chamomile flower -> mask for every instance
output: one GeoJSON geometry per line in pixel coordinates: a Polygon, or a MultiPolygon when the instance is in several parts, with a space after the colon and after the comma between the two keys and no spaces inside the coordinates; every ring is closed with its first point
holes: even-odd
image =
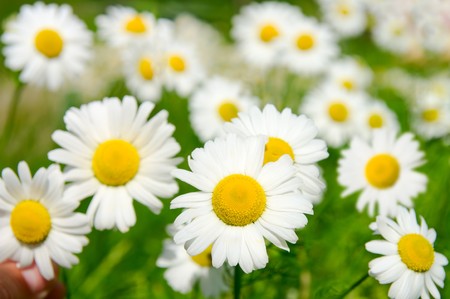
{"type": "Polygon", "coordinates": [[[212,266],[212,262],[211,253],[212,247],[210,246],[205,250],[199,254],[194,256],[189,255],[183,245],[178,245],[174,243],[173,239],[166,239],[164,242],[163,252],[157,259],[156,264],[159,268],[168,268],[164,273],[164,277],[172,288],[177,291],[184,294],[189,293],[197,282],[199,282],[202,293],[205,297],[218,297],[223,292],[228,290],[228,286],[224,282],[224,268],[222,267],[217,269],[212,266]]]}
{"type": "Polygon", "coordinates": [[[275,66],[279,61],[278,56],[284,42],[284,39],[291,23],[298,19],[303,17],[299,9],[286,3],[272,2],[266,2],[262,3],[253,3],[244,7],[239,14],[233,18],[233,27],[231,33],[237,43],[238,50],[244,59],[250,64],[258,68],[266,69],[275,66]]]}
{"type": "Polygon", "coordinates": [[[406,16],[398,13],[394,14],[386,15],[378,18],[372,31],[374,41],[381,47],[397,54],[405,54],[413,50],[417,44],[417,37],[412,30],[412,29],[406,16]]]}
{"type": "Polygon", "coordinates": [[[156,22],[154,16],[149,12],[137,12],[134,8],[119,6],[111,6],[107,8],[107,14],[96,17],[96,23],[100,37],[107,42],[110,46],[122,48],[132,45],[150,43],[155,35],[156,29],[156,22]]]}
{"type": "Polygon", "coordinates": [[[1,39],[5,45],[3,52],[6,66],[15,71],[20,71],[20,80],[25,83],[29,83],[55,90],[65,83],[69,82],[82,73],[91,54],[90,49],[92,37],[83,22],[74,15],[70,6],[65,4],[60,6],[53,4],[45,4],[41,2],[37,2],[32,5],[23,5],[15,19],[9,22],[1,39]]]}
{"type": "Polygon", "coordinates": [[[239,112],[248,111],[250,107],[258,104],[258,99],[250,94],[239,82],[230,80],[220,77],[214,77],[207,81],[194,93],[189,102],[190,118],[192,126],[202,141],[207,141],[222,134],[224,122],[228,122],[237,117],[239,112]]]}
{"type": "Polygon", "coordinates": [[[325,26],[310,18],[302,18],[292,22],[286,35],[286,41],[284,44],[284,54],[281,58],[283,65],[293,72],[302,75],[316,75],[324,71],[329,64],[339,52],[334,34],[325,26]]]}
{"type": "Polygon", "coordinates": [[[78,263],[78,258],[73,254],[80,253],[89,240],[84,236],[90,232],[90,228],[87,217],[83,214],[73,212],[80,203],[65,191],[63,178],[58,166],[52,165],[48,169],[40,168],[33,177],[26,162],[20,162],[18,166],[18,176],[9,168],[4,169],[0,181],[0,262],[10,259],[18,263],[19,267],[26,267],[35,262],[40,272],[45,279],[50,280],[55,277],[52,261],[64,267],[69,268],[73,265],[78,263]]]}
{"type": "Polygon", "coordinates": [[[180,160],[173,157],[180,151],[180,146],[172,136],[175,127],[167,122],[167,111],[163,110],[148,120],[147,119],[154,107],[154,103],[146,102],[138,106],[135,97],[125,96],[122,102],[117,98],[106,98],[102,101],[91,102],[78,108],[72,108],[65,113],[64,120],[68,131],[55,131],[51,138],[63,148],[52,150],[48,155],[50,160],[67,165],[64,178],[71,184],[67,192],[80,200],[93,196],[87,211],[87,214],[97,229],[111,229],[116,226],[121,232],[125,232],[137,222],[133,204],[133,198],[149,208],[155,213],[159,213],[163,203],[156,197],[169,197],[178,192],[178,185],[170,173],[180,160]]]}
{"type": "Polygon", "coordinates": [[[163,85],[163,73],[162,68],[161,55],[158,50],[151,46],[147,46],[138,49],[134,48],[134,50],[126,51],[124,57],[124,68],[126,85],[129,89],[139,100],[157,102],[161,96],[163,85]]]}
{"type": "Polygon", "coordinates": [[[382,284],[391,284],[388,295],[391,298],[409,298],[414,299],[419,298],[441,298],[437,286],[443,288],[445,276],[444,268],[448,263],[448,259],[443,255],[435,251],[433,247],[436,239],[436,231],[433,229],[429,229],[425,220],[421,216],[421,225],[418,224],[415,211],[411,209],[400,208],[395,221],[383,216],[378,216],[376,222],[377,230],[385,240],[376,240],[366,243],[366,248],[369,252],[382,255],[383,256],[372,260],[369,264],[369,274],[379,281],[382,284]]]}
{"type": "Polygon", "coordinates": [[[336,61],[332,63],[328,70],[326,74],[325,84],[333,85],[340,89],[344,91],[351,92],[360,92],[364,90],[368,87],[371,82],[372,78],[372,73],[370,69],[364,66],[359,62],[355,59],[348,57],[341,59],[336,61]]]}
{"type": "Polygon", "coordinates": [[[362,125],[361,132],[362,136],[367,139],[372,135],[373,130],[384,128],[390,130],[398,132],[399,130],[399,126],[397,118],[394,112],[391,111],[383,101],[379,100],[372,100],[368,100],[360,114],[359,112],[358,117],[361,117],[360,124],[362,125]]]}
{"type": "Polygon", "coordinates": [[[412,124],[414,129],[418,134],[426,139],[440,138],[450,133],[450,100],[441,98],[429,93],[422,98],[416,101],[413,106],[413,119],[412,124]]]}
{"type": "Polygon", "coordinates": [[[382,129],[374,131],[369,143],[355,136],[350,143],[350,148],[342,151],[342,157],[339,161],[338,174],[338,182],[345,187],[343,197],[358,191],[362,191],[357,201],[357,210],[362,211],[367,205],[369,215],[373,217],[375,210],[375,205],[378,204],[378,214],[385,216],[396,216],[399,204],[408,207],[414,206],[411,199],[426,190],[427,179],[425,175],[413,169],[423,164],[424,153],[419,150],[419,143],[414,141],[412,133],[406,133],[396,139],[396,131],[382,129]]]}
{"type": "Polygon", "coordinates": [[[267,104],[262,111],[256,107],[251,108],[250,111],[239,113],[239,118],[235,118],[229,123],[225,124],[225,131],[246,137],[249,136],[264,136],[269,139],[265,146],[264,159],[264,163],[274,162],[284,155],[288,155],[292,160],[297,171],[296,175],[301,179],[300,190],[304,196],[314,202],[320,201],[325,185],[321,177],[320,172],[316,163],[328,157],[327,147],[324,141],[316,138],[318,131],[312,120],[303,115],[295,115],[288,107],[279,112],[273,105],[267,104]]]}
{"type": "Polygon", "coordinates": [[[359,35],[365,30],[367,23],[367,19],[364,4],[360,0],[324,0],[320,1],[321,7],[326,21],[341,37],[350,37],[359,35]]]}
{"type": "Polygon", "coordinates": [[[164,79],[164,83],[167,90],[174,91],[179,95],[183,97],[189,96],[204,77],[204,70],[194,51],[189,44],[180,42],[173,40],[172,42],[168,42],[164,50],[162,61],[163,59],[164,79]]]}
{"type": "Polygon", "coordinates": [[[351,93],[345,92],[331,85],[325,85],[307,95],[299,111],[314,119],[315,123],[319,130],[319,134],[331,147],[339,147],[343,145],[353,136],[360,131],[357,115],[364,103],[364,99],[360,93],[351,93]]]}
{"type": "Polygon", "coordinates": [[[301,183],[299,178],[295,176],[296,170],[290,158],[286,156],[277,161],[263,165],[264,157],[264,148],[267,140],[263,137],[252,137],[242,138],[233,134],[228,134],[223,138],[217,138],[213,141],[208,141],[203,148],[194,150],[188,163],[192,171],[177,169],[172,173],[179,179],[195,187],[198,191],[181,195],[171,201],[171,208],[182,208],[186,209],[175,219],[175,226],[186,224],[174,235],[174,241],[178,244],[184,244],[189,255],[195,256],[203,252],[212,244],[212,265],[217,268],[223,265],[226,260],[230,266],[239,265],[245,273],[266,267],[268,259],[264,237],[281,249],[290,250],[285,242],[295,243],[298,239],[294,229],[304,227],[307,222],[306,214],[312,214],[312,204],[298,192],[301,183]]]}

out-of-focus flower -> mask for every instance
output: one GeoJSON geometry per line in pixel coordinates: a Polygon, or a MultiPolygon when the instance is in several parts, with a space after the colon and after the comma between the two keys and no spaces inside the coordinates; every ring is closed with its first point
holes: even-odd
{"type": "Polygon", "coordinates": [[[412,124],[415,131],[421,136],[426,139],[440,138],[450,133],[450,98],[441,98],[431,93],[423,95],[423,98],[417,99],[412,108],[413,115],[412,124]]]}
{"type": "Polygon", "coordinates": [[[367,19],[365,7],[363,2],[359,0],[323,0],[319,2],[326,22],[336,31],[339,36],[346,37],[351,37],[359,35],[365,30],[367,23],[367,19]]]}
{"type": "Polygon", "coordinates": [[[361,126],[360,134],[365,138],[369,139],[372,134],[373,130],[379,129],[383,129],[382,128],[397,132],[399,131],[399,126],[396,114],[388,108],[384,102],[380,100],[368,99],[365,104],[363,110],[357,116],[361,118],[359,122],[361,126]]]}

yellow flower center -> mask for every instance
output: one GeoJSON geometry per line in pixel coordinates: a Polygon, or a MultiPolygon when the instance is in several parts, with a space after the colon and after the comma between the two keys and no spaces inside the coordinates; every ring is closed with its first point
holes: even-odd
{"type": "Polygon", "coordinates": [[[302,34],[297,37],[296,44],[298,49],[304,51],[310,50],[314,46],[315,42],[315,39],[313,35],[306,33],[304,34],[302,34]]]}
{"type": "Polygon", "coordinates": [[[273,137],[269,137],[269,139],[265,146],[264,163],[265,164],[269,162],[273,162],[277,161],[280,157],[286,154],[288,154],[292,159],[293,161],[295,158],[294,153],[292,148],[288,143],[283,140],[279,138],[273,137]]]}
{"type": "Polygon", "coordinates": [[[169,65],[174,71],[178,72],[182,72],[185,70],[186,66],[185,60],[179,55],[173,55],[169,57],[169,65]]]}
{"type": "Polygon", "coordinates": [[[144,78],[146,80],[152,80],[154,75],[154,72],[151,60],[147,58],[144,58],[139,61],[139,72],[143,79],[144,78]]]}
{"type": "Polygon", "coordinates": [[[429,122],[434,122],[438,120],[439,116],[439,110],[435,109],[427,109],[422,112],[422,117],[424,121],[429,122]]]}
{"type": "Polygon", "coordinates": [[[429,270],[433,264],[434,260],[434,250],[430,242],[426,238],[419,234],[406,234],[399,240],[398,245],[398,252],[400,256],[403,263],[411,270],[418,272],[425,272],[429,270]]]}
{"type": "Polygon", "coordinates": [[[351,11],[349,6],[345,4],[340,4],[342,5],[339,5],[337,9],[338,13],[344,16],[346,16],[350,15],[351,11]]]}
{"type": "Polygon", "coordinates": [[[131,144],[123,140],[113,139],[100,144],[95,151],[92,162],[92,168],[97,179],[103,184],[111,186],[118,186],[123,185],[130,181],[136,174],[139,168],[140,158],[136,148],[131,144]]]}
{"type": "Polygon", "coordinates": [[[256,221],[261,216],[265,209],[266,205],[266,196],[264,191],[260,184],[256,180],[249,176],[240,174],[232,174],[222,179],[216,186],[213,191],[212,200],[213,209],[217,216],[225,223],[232,226],[245,226],[256,221]]]}
{"type": "Polygon", "coordinates": [[[128,20],[128,21],[125,25],[125,29],[129,32],[139,34],[144,33],[147,31],[147,27],[144,20],[143,19],[140,15],[135,15],[135,16],[128,20]]]}
{"type": "Polygon", "coordinates": [[[11,214],[10,221],[11,228],[15,236],[20,242],[31,245],[42,243],[47,237],[51,229],[51,219],[48,211],[41,203],[31,200],[24,200],[17,204],[11,214]]]}
{"type": "Polygon", "coordinates": [[[400,171],[400,166],[396,158],[388,154],[377,154],[370,159],[366,165],[365,170],[365,174],[368,181],[371,185],[377,188],[382,189],[388,188],[394,185],[399,177],[400,171]]]}
{"type": "Polygon", "coordinates": [[[34,40],[36,49],[42,54],[48,58],[54,58],[59,56],[63,49],[64,43],[62,38],[58,32],[54,30],[50,29],[43,29],[37,33],[34,40]]]}
{"type": "Polygon", "coordinates": [[[268,43],[279,36],[279,32],[275,26],[271,24],[267,24],[263,26],[260,31],[260,38],[263,42],[268,43]]]}
{"type": "Polygon", "coordinates": [[[382,127],[384,122],[383,118],[380,114],[376,113],[372,113],[374,114],[371,114],[368,120],[369,126],[374,129],[382,127]]]}
{"type": "Polygon", "coordinates": [[[218,108],[218,112],[221,118],[226,122],[232,121],[230,120],[238,116],[239,109],[238,108],[233,102],[229,101],[224,101],[218,108]]]}
{"type": "Polygon", "coordinates": [[[344,122],[347,120],[349,112],[347,106],[341,102],[334,102],[333,104],[332,102],[328,108],[329,115],[333,121],[338,122],[344,122]]]}
{"type": "Polygon", "coordinates": [[[212,249],[212,245],[211,245],[201,253],[197,255],[191,257],[193,261],[197,264],[202,267],[212,267],[212,259],[211,255],[212,249]]]}
{"type": "Polygon", "coordinates": [[[342,86],[349,91],[351,91],[355,89],[355,85],[353,81],[349,79],[346,79],[342,81],[342,86]]]}

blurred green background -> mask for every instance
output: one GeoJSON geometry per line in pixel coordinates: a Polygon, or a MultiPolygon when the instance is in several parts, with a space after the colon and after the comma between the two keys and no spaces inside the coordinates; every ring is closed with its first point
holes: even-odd
{"type": "MultiPolygon", "coordinates": [[[[270,262],[266,268],[244,276],[242,294],[244,298],[340,298],[345,294],[347,298],[387,298],[388,286],[381,286],[374,278],[368,278],[347,295],[347,290],[367,274],[369,261],[377,256],[364,251],[364,243],[375,238],[367,226],[375,219],[355,210],[356,195],[346,198],[339,197],[342,189],[337,183],[337,162],[341,151],[330,149],[330,157],[321,163],[327,184],[327,189],[323,202],[315,207],[315,215],[308,218],[310,222],[306,228],[298,232],[300,239],[298,243],[290,246],[291,253],[283,252],[272,246],[268,247],[270,262]]],[[[163,270],[155,267],[155,261],[161,252],[163,239],[168,237],[164,228],[179,214],[179,210],[169,210],[170,199],[166,199],[162,215],[155,215],[146,208],[135,202],[138,222],[128,233],[122,234],[116,231],[94,231],[89,235],[90,243],[80,256],[80,264],[69,270],[62,271],[61,277],[66,283],[69,298],[202,298],[197,290],[185,296],[172,291],[163,278],[163,270]]],[[[11,167],[15,170],[19,161],[24,160],[28,162],[33,172],[42,166],[48,167],[47,152],[56,147],[50,137],[54,130],[64,128],[62,118],[68,107],[87,101],[75,93],[65,94],[61,92],[55,93],[27,86],[21,96],[10,142],[1,145],[0,168],[11,167]]],[[[180,1],[169,0],[155,1],[73,1],[52,1],[72,4],[75,13],[87,23],[90,29],[95,30],[94,21],[96,16],[103,13],[108,5],[119,4],[153,12],[158,17],[174,18],[180,12],[188,12],[209,23],[217,29],[229,40],[231,19],[247,1],[198,0],[180,1]]],[[[421,142],[421,147],[426,153],[427,163],[419,169],[429,177],[428,191],[415,199],[417,213],[424,216],[429,226],[436,229],[438,236],[435,246],[436,250],[450,258],[450,211],[448,185],[450,181],[449,168],[450,159],[449,148],[440,140],[421,142]]],[[[378,73],[393,67],[401,67],[415,74],[428,76],[442,70],[448,70],[448,64],[433,59],[411,63],[389,54],[375,47],[371,41],[369,32],[365,32],[362,36],[339,42],[344,54],[359,56],[378,73]]],[[[201,144],[188,124],[187,99],[181,99],[172,93],[165,93],[155,110],[165,109],[169,110],[169,121],[176,125],[175,137],[182,147],[181,157],[186,158],[192,150],[201,144]]],[[[393,90],[380,85],[375,81],[369,91],[373,95],[384,100],[399,118],[403,131],[409,130],[408,108],[405,100],[393,90]]],[[[0,70],[0,130],[2,133],[14,88],[14,74],[4,68],[2,56],[0,70]]],[[[293,89],[287,94],[278,88],[261,91],[256,95],[266,98],[288,97],[287,101],[296,109],[303,95],[310,87],[309,82],[295,77],[293,89]]],[[[2,1],[0,8],[0,20],[4,20],[12,14],[17,12],[22,4],[33,1],[2,1]]],[[[317,5],[313,0],[289,1],[300,7],[305,14],[320,17],[317,5]]],[[[122,96],[128,93],[123,84],[111,83],[110,93],[103,96],[122,96]]],[[[443,298],[450,298],[450,269],[446,267],[446,289],[440,291],[443,298]]],[[[180,183],[180,193],[191,191],[187,185],[180,183]]],[[[89,201],[84,201],[79,209],[84,212],[89,201]]],[[[180,167],[187,168],[185,161],[180,167]]],[[[231,293],[223,297],[231,298],[231,293]]]]}

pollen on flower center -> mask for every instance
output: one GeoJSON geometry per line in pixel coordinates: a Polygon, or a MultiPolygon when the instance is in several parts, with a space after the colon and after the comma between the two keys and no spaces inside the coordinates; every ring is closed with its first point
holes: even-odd
{"type": "Polygon", "coordinates": [[[353,81],[349,79],[344,79],[346,80],[342,80],[342,85],[346,90],[350,91],[354,90],[355,87],[353,81]]]}
{"type": "Polygon", "coordinates": [[[43,242],[47,237],[51,229],[51,219],[48,210],[39,202],[32,200],[24,200],[17,204],[11,214],[10,221],[11,228],[15,236],[20,242],[31,245],[43,242]]]}
{"type": "Polygon", "coordinates": [[[367,181],[373,186],[377,188],[382,189],[388,188],[394,185],[399,177],[400,171],[400,166],[396,158],[388,154],[377,154],[370,159],[367,163],[365,169],[365,173],[367,181]]]}
{"type": "Polygon", "coordinates": [[[275,26],[271,24],[267,24],[263,26],[262,27],[260,31],[260,38],[263,42],[268,43],[272,41],[279,36],[279,32],[275,26]]]}
{"type": "Polygon", "coordinates": [[[152,80],[154,75],[154,72],[151,60],[147,58],[144,58],[139,61],[139,72],[143,79],[148,80],[152,80]]]}
{"type": "Polygon", "coordinates": [[[58,32],[54,30],[50,29],[43,29],[37,33],[34,40],[36,49],[42,54],[48,58],[54,58],[59,56],[63,49],[64,43],[62,38],[58,32]]]}
{"type": "Polygon", "coordinates": [[[125,28],[128,32],[140,34],[140,33],[144,33],[147,31],[147,27],[143,19],[140,15],[136,15],[127,21],[125,25],[125,28]]]}
{"type": "Polygon", "coordinates": [[[186,67],[185,61],[182,56],[177,55],[173,55],[169,57],[169,66],[176,72],[182,72],[184,71],[186,67]]]}
{"type": "Polygon", "coordinates": [[[97,179],[102,183],[106,185],[115,186],[123,185],[130,181],[136,174],[139,168],[140,158],[136,148],[131,144],[123,140],[113,139],[100,144],[95,151],[92,161],[92,165],[93,171],[97,179]]]}
{"type": "Polygon", "coordinates": [[[380,128],[383,126],[384,120],[383,122],[383,118],[380,114],[374,113],[372,114],[371,114],[368,120],[369,126],[374,129],[376,128],[380,128]]]}
{"type": "Polygon", "coordinates": [[[223,121],[228,122],[232,120],[230,119],[236,118],[238,115],[239,110],[238,108],[233,102],[229,101],[223,101],[218,108],[218,112],[223,121]]]}
{"type": "Polygon", "coordinates": [[[265,146],[264,160],[264,164],[277,161],[280,157],[286,154],[288,154],[292,159],[293,161],[295,158],[294,153],[292,148],[288,143],[283,140],[279,138],[273,137],[269,137],[269,139],[265,146]]]}
{"type": "Polygon", "coordinates": [[[329,115],[333,121],[338,122],[344,122],[347,120],[349,112],[346,105],[340,102],[333,102],[335,103],[331,103],[331,104],[328,108],[329,115]]]}
{"type": "Polygon", "coordinates": [[[193,256],[191,256],[192,260],[197,264],[202,267],[208,267],[208,268],[212,267],[212,259],[211,255],[212,249],[212,245],[211,245],[207,248],[201,253],[197,255],[193,256]]]}
{"type": "Polygon", "coordinates": [[[315,43],[315,39],[314,36],[308,33],[306,33],[298,36],[296,42],[297,48],[300,50],[305,51],[309,50],[314,47],[315,43]]]}
{"type": "Polygon", "coordinates": [[[430,242],[423,236],[419,234],[407,234],[400,239],[398,243],[398,252],[400,256],[403,263],[411,270],[418,272],[425,272],[429,270],[433,264],[434,260],[434,250],[430,242]]]}
{"type": "Polygon", "coordinates": [[[249,176],[240,174],[232,174],[222,179],[216,186],[213,191],[212,200],[213,209],[217,216],[225,223],[232,226],[245,226],[254,222],[262,215],[266,207],[266,196],[264,191],[260,184],[256,180],[249,176]]]}
{"type": "Polygon", "coordinates": [[[340,15],[341,14],[342,16],[346,16],[350,15],[351,11],[349,7],[347,5],[343,4],[341,5],[339,5],[337,9],[340,15]]]}
{"type": "Polygon", "coordinates": [[[427,109],[422,112],[422,117],[424,121],[429,122],[435,122],[439,117],[439,111],[436,109],[427,109]]]}

